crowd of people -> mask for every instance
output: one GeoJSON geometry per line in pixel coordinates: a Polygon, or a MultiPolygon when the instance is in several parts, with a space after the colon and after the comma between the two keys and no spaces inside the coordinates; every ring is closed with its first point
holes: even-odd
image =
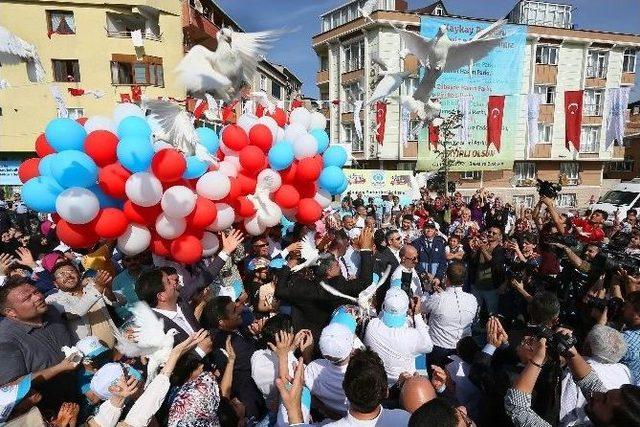
{"type": "Polygon", "coordinates": [[[18,201],[0,203],[0,426],[186,426],[358,425],[363,426],[640,426],[640,225],[634,208],[623,218],[611,218],[604,212],[559,212],[553,198],[541,196],[533,208],[510,205],[481,188],[472,196],[432,194],[424,188],[420,200],[404,203],[391,194],[376,199],[348,193],[313,226],[290,223],[268,229],[263,236],[249,236],[234,228],[220,232],[220,251],[192,265],[183,265],[147,252],[129,256],[118,251],[115,241],[102,241],[90,249],[70,248],[57,239],[55,221],[30,212],[18,201]]]}

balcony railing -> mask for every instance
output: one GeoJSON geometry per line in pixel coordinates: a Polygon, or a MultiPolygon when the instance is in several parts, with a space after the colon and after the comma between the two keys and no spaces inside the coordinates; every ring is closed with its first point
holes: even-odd
{"type": "MultiPolygon", "coordinates": [[[[131,38],[132,31],[120,31],[110,30],[106,29],[107,35],[108,37],[119,38],[131,38]]],[[[148,40],[158,41],[162,41],[162,34],[156,35],[151,32],[143,31],[142,34],[142,38],[148,40]]]]}

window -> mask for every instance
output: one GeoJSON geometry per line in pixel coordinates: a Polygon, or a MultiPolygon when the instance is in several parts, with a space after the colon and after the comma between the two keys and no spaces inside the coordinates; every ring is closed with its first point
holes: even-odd
{"type": "Polygon", "coordinates": [[[540,95],[541,103],[544,104],[555,104],[556,86],[535,85],[534,90],[536,94],[540,95]]]}
{"type": "Polygon", "coordinates": [[[547,143],[551,143],[552,142],[553,132],[553,125],[549,124],[538,123],[538,127],[539,137],[539,142],[547,143]]]}
{"type": "Polygon", "coordinates": [[[587,78],[605,78],[607,70],[607,62],[608,52],[602,51],[589,51],[587,58],[587,78]]]}
{"type": "Polygon", "coordinates": [[[56,33],[54,34],[64,35],[75,34],[75,26],[74,15],[72,11],[46,11],[47,21],[47,25],[49,33],[50,34],[56,33]]]}
{"type": "Polygon", "coordinates": [[[514,173],[516,182],[516,186],[532,186],[535,182],[536,174],[536,170],[535,163],[531,162],[514,162],[514,173]]]}
{"type": "Polygon", "coordinates": [[[600,127],[598,126],[586,126],[582,128],[580,147],[580,153],[598,153],[599,149],[600,127]]]}
{"type": "Polygon", "coordinates": [[[358,100],[364,101],[364,93],[361,89],[359,83],[353,83],[344,86],[345,98],[347,101],[345,105],[345,109],[343,112],[353,113],[354,109],[354,102],[350,102],[358,100]]]}
{"type": "Polygon", "coordinates": [[[433,10],[432,15],[437,16],[443,16],[444,14],[444,13],[443,9],[439,6],[438,6],[433,10]]]}
{"type": "Polygon", "coordinates": [[[409,124],[409,128],[408,141],[417,141],[419,137],[419,135],[422,129],[421,124],[421,120],[410,120],[409,124]]]}
{"type": "Polygon", "coordinates": [[[403,95],[407,95],[412,96],[416,89],[418,84],[418,79],[416,78],[407,78],[402,82],[401,89],[401,94],[403,95]]]}
{"type": "Polygon", "coordinates": [[[320,71],[325,71],[329,69],[329,60],[327,55],[321,55],[320,58],[320,71]]]}
{"type": "Polygon", "coordinates": [[[567,185],[571,186],[579,184],[579,164],[576,162],[560,162],[560,178],[561,184],[565,186],[567,185]]]}
{"type": "Polygon", "coordinates": [[[623,58],[623,72],[635,73],[636,54],[636,51],[631,49],[627,49],[624,51],[623,58]]]}
{"type": "Polygon", "coordinates": [[[559,194],[558,196],[557,203],[558,207],[567,208],[572,208],[577,206],[577,198],[575,193],[568,193],[564,194],[559,194]]]}
{"type": "Polygon", "coordinates": [[[347,144],[351,144],[352,148],[352,152],[364,152],[364,141],[358,139],[354,124],[352,123],[343,124],[344,136],[342,143],[347,144]]]}
{"type": "MultiPolygon", "coordinates": [[[[135,56],[131,55],[130,58],[111,61],[111,72],[112,84],[133,85],[147,85],[164,87],[164,76],[162,62],[162,58],[152,57],[153,58],[146,57],[144,62],[136,61],[135,56]]],[[[113,55],[119,57],[130,57],[127,55],[113,55]]]]}
{"type": "Polygon", "coordinates": [[[349,72],[363,68],[364,64],[364,39],[358,41],[344,46],[344,66],[345,72],[349,72]]]}
{"type": "Polygon", "coordinates": [[[272,81],[271,88],[271,93],[274,98],[279,99],[281,98],[281,85],[278,83],[274,81],[272,81]]]}
{"type": "Polygon", "coordinates": [[[628,191],[613,190],[607,192],[604,196],[599,199],[598,203],[607,203],[615,205],[630,205],[637,197],[639,193],[638,192],[628,191]]]}
{"type": "Polygon", "coordinates": [[[538,45],[536,48],[536,64],[557,65],[558,57],[558,46],[542,45],[538,45]]]}
{"type": "Polygon", "coordinates": [[[52,63],[53,71],[54,81],[59,82],[80,82],[79,60],[72,60],[52,59],[52,63]]]}
{"type": "Polygon", "coordinates": [[[627,158],[623,161],[616,161],[607,163],[607,170],[610,172],[633,172],[634,168],[634,162],[633,158],[627,158]]]}
{"type": "Polygon", "coordinates": [[[602,116],[603,96],[603,90],[584,89],[583,114],[586,116],[602,116]]]}
{"type": "Polygon", "coordinates": [[[108,37],[115,37],[130,38],[132,32],[137,30],[141,31],[143,39],[160,40],[161,36],[158,17],[144,16],[136,14],[110,13],[106,13],[106,29],[108,37]]]}
{"type": "Polygon", "coordinates": [[[267,84],[268,78],[263,74],[259,74],[259,86],[260,90],[265,91],[267,90],[267,84]]]}
{"type": "Polygon", "coordinates": [[[67,108],[68,114],[68,118],[75,120],[84,116],[84,109],[82,108],[67,108]]]}
{"type": "Polygon", "coordinates": [[[532,208],[534,205],[534,199],[535,201],[534,195],[514,195],[513,198],[513,205],[516,206],[523,206],[526,208],[532,208]]]}
{"type": "Polygon", "coordinates": [[[481,171],[465,171],[460,173],[460,179],[465,180],[480,180],[481,178],[481,171]]]}

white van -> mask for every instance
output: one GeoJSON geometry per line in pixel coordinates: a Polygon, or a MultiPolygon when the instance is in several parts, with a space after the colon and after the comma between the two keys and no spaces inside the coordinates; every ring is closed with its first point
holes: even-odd
{"type": "Polygon", "coordinates": [[[622,220],[626,218],[627,210],[634,208],[640,212],[640,178],[635,178],[630,181],[620,183],[600,197],[598,201],[590,206],[591,210],[601,209],[609,214],[609,220],[613,220],[616,211],[618,211],[618,219],[622,220]]]}

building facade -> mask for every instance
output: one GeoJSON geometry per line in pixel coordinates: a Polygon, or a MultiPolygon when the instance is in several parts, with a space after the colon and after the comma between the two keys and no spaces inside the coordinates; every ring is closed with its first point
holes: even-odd
{"type": "Polygon", "coordinates": [[[625,128],[624,149],[623,159],[617,161],[609,162],[606,166],[604,173],[604,178],[612,180],[628,181],[635,178],[640,177],[640,100],[629,104],[627,112],[628,116],[628,121],[625,128]]]}
{"type": "MultiPolygon", "coordinates": [[[[531,205],[536,197],[535,178],[563,182],[564,188],[558,203],[563,207],[584,206],[592,194],[597,196],[607,181],[602,177],[610,162],[624,161],[624,147],[605,148],[606,108],[607,89],[633,85],[635,80],[636,53],[640,46],[640,35],[574,29],[571,6],[533,1],[520,1],[508,15],[510,23],[526,26],[526,38],[521,91],[522,98],[531,93],[539,93],[542,98],[538,124],[540,139],[532,153],[528,151],[526,121],[526,102],[520,103],[522,109],[516,124],[517,132],[513,141],[507,141],[516,150],[513,170],[489,170],[478,172],[451,172],[450,178],[464,195],[470,195],[479,187],[483,186],[513,202],[531,205]],[[564,132],[564,91],[584,89],[584,105],[580,151],[575,155],[565,149],[564,132]]],[[[477,21],[486,20],[452,15],[441,1],[414,11],[407,11],[405,1],[380,0],[369,21],[359,15],[358,8],[364,1],[354,1],[321,15],[321,32],[313,37],[312,43],[319,59],[320,68],[316,76],[321,100],[339,100],[338,107],[325,110],[330,120],[331,140],[351,144],[353,157],[359,167],[391,169],[415,169],[417,153],[417,134],[410,135],[408,144],[400,144],[400,108],[396,100],[388,98],[384,142],[381,146],[375,140],[376,113],[374,107],[364,108],[360,116],[364,138],[357,138],[354,131],[353,100],[368,100],[376,84],[376,74],[371,58],[376,56],[397,69],[412,72],[395,95],[412,94],[419,77],[419,65],[415,57],[402,54],[405,47],[389,23],[419,33],[421,16],[448,16],[477,21]]]]}

